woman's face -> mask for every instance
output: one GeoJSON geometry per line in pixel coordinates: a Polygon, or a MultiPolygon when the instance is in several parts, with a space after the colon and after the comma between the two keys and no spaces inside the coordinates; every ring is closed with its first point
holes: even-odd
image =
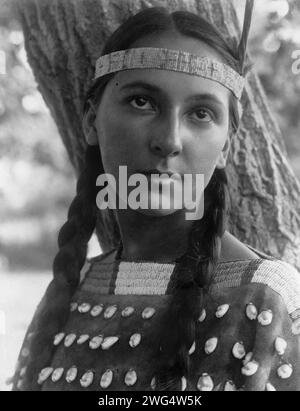
{"type": "MultiPolygon", "coordinates": [[[[204,188],[208,183],[216,167],[223,167],[227,156],[229,123],[229,99],[230,91],[217,82],[185,73],[154,69],[133,69],[117,73],[107,84],[96,112],[96,129],[105,173],[112,173],[118,183],[120,165],[127,166],[127,175],[154,169],[178,173],[182,176],[186,174],[204,174],[204,188]]],[[[171,32],[163,34],[146,36],[136,42],[130,47],[161,47],[182,50],[202,56],[208,56],[221,61],[219,54],[202,41],[171,32]]],[[[152,213],[160,215],[168,214],[174,210],[148,210],[147,214],[152,213]]]]}

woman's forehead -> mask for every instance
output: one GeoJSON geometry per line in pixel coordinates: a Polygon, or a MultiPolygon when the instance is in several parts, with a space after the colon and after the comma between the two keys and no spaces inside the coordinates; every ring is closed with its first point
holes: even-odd
{"type": "Polygon", "coordinates": [[[110,82],[109,87],[112,94],[123,92],[129,92],[143,89],[180,101],[188,100],[197,95],[213,95],[226,107],[228,102],[230,91],[225,87],[216,81],[185,73],[168,70],[154,69],[131,69],[118,72],[110,82]]]}

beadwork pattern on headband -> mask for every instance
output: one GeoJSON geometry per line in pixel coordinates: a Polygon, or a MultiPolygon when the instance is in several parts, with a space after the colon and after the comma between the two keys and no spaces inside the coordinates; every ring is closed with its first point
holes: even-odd
{"type": "Polygon", "coordinates": [[[144,48],[133,48],[114,52],[105,55],[98,58],[95,65],[95,73],[94,80],[107,74],[129,69],[139,69],[152,68],[182,72],[216,81],[232,91],[235,96],[240,100],[246,79],[230,67],[223,63],[208,57],[203,57],[187,52],[180,50],[174,50],[163,48],[156,48],[146,47],[144,48]]]}

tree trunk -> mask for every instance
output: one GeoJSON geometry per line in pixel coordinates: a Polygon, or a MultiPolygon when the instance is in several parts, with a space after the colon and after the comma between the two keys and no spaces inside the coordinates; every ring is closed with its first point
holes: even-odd
{"type": "MultiPolygon", "coordinates": [[[[93,76],[94,65],[108,36],[131,15],[142,9],[153,6],[163,6],[171,10],[188,10],[202,15],[214,23],[226,35],[239,39],[240,30],[233,3],[227,0],[40,0],[16,0],[16,5],[23,27],[28,58],[34,72],[40,90],[53,115],[72,163],[78,174],[82,168],[85,143],[81,127],[82,107],[85,93],[93,76]]],[[[265,252],[287,261],[300,269],[300,185],[286,159],[286,152],[280,131],[271,113],[257,76],[252,72],[248,77],[248,81],[243,97],[244,111],[241,128],[232,145],[231,158],[227,167],[232,201],[229,230],[241,240],[265,252]]],[[[101,246],[104,251],[116,243],[118,232],[109,215],[99,213],[97,231],[101,246]]]]}

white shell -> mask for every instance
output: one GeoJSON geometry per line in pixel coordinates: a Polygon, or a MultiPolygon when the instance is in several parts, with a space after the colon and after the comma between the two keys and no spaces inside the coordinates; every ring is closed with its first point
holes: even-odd
{"type": "Polygon", "coordinates": [[[70,305],[70,311],[72,312],[76,310],[78,306],[79,305],[75,302],[72,302],[70,305]]]}
{"type": "Polygon", "coordinates": [[[30,351],[28,351],[30,350],[26,347],[22,349],[21,354],[24,358],[25,357],[29,356],[30,351]]]}
{"type": "Polygon", "coordinates": [[[253,360],[251,360],[243,366],[241,370],[241,373],[246,376],[251,376],[255,374],[257,372],[258,368],[259,365],[258,365],[257,361],[253,360]]]}
{"type": "Polygon", "coordinates": [[[81,313],[87,313],[89,310],[90,312],[91,306],[89,303],[81,303],[78,307],[78,311],[81,313]]]}
{"type": "Polygon", "coordinates": [[[211,377],[206,373],[203,373],[199,378],[197,384],[197,389],[200,391],[212,391],[214,387],[213,381],[211,377]]]}
{"type": "Polygon", "coordinates": [[[265,389],[267,390],[265,391],[276,391],[276,388],[269,382],[267,382],[266,385],[265,389]]]}
{"type": "Polygon", "coordinates": [[[264,310],[262,311],[261,311],[257,318],[258,321],[261,325],[266,326],[270,324],[271,324],[273,318],[273,314],[271,310],[264,310]]]}
{"type": "Polygon", "coordinates": [[[32,338],[35,333],[36,332],[30,332],[29,334],[28,332],[27,338],[28,340],[32,338]]]}
{"type": "Polygon", "coordinates": [[[154,390],[155,390],[156,386],[156,379],[154,376],[151,380],[150,385],[151,389],[154,390]]]}
{"type": "Polygon", "coordinates": [[[81,345],[82,344],[88,340],[89,340],[90,336],[87,334],[82,334],[82,336],[81,334],[77,340],[77,344],[81,345]]]}
{"type": "Polygon", "coordinates": [[[205,320],[206,316],[206,310],[203,308],[200,315],[198,319],[199,322],[203,322],[205,320]]]}
{"type": "Polygon", "coordinates": [[[38,376],[38,384],[42,384],[51,374],[53,371],[53,367],[44,367],[40,372],[38,376]]]}
{"type": "Polygon", "coordinates": [[[139,345],[141,341],[141,334],[139,333],[135,333],[133,334],[132,334],[129,340],[129,345],[133,348],[139,345]]]}
{"type": "Polygon", "coordinates": [[[22,367],[19,374],[20,377],[24,377],[25,373],[26,373],[27,367],[25,366],[26,367],[22,367]]]}
{"type": "Polygon", "coordinates": [[[299,335],[300,333],[300,318],[299,318],[295,320],[294,320],[292,324],[292,333],[295,335],[299,335]]]}
{"type": "Polygon", "coordinates": [[[72,333],[68,334],[65,338],[64,343],[65,347],[70,347],[72,345],[76,338],[76,334],[75,333],[72,333]]]}
{"type": "Polygon", "coordinates": [[[78,373],[78,370],[76,366],[73,366],[67,371],[66,376],[66,381],[69,383],[73,382],[76,378],[78,373]]]}
{"type": "Polygon", "coordinates": [[[100,315],[103,310],[103,304],[99,304],[101,305],[96,305],[91,309],[90,314],[91,316],[96,317],[100,315]]]}
{"type": "Polygon", "coordinates": [[[277,369],[277,373],[280,378],[285,379],[289,378],[292,375],[293,369],[291,364],[283,364],[277,369]]]}
{"type": "Polygon", "coordinates": [[[215,351],[216,348],[218,343],[218,338],[216,337],[211,337],[213,338],[209,338],[205,343],[204,350],[206,354],[210,354],[215,351]]]}
{"type": "Polygon", "coordinates": [[[55,369],[54,370],[51,376],[51,380],[54,382],[56,382],[62,377],[64,370],[64,368],[63,367],[59,367],[55,369]]]}
{"type": "Polygon", "coordinates": [[[287,347],[287,343],[286,340],[281,337],[277,337],[274,344],[276,352],[280,355],[282,355],[284,354],[287,347]]]}
{"type": "Polygon", "coordinates": [[[126,318],[133,314],[134,310],[135,311],[134,307],[130,306],[125,307],[122,311],[121,314],[122,317],[126,318]]]}
{"type": "Polygon", "coordinates": [[[237,389],[233,381],[232,380],[228,380],[228,382],[227,380],[224,386],[224,391],[237,391],[237,389]]]}
{"type": "Polygon", "coordinates": [[[186,377],[182,376],[181,379],[181,391],[185,391],[187,387],[187,381],[186,377]]]}
{"type": "Polygon", "coordinates": [[[247,318],[251,320],[255,320],[257,318],[258,312],[256,306],[251,302],[246,305],[246,314],[247,318]]]}
{"type": "Polygon", "coordinates": [[[65,335],[65,333],[63,332],[56,334],[53,341],[53,344],[56,346],[61,342],[65,335]]]}
{"type": "Polygon", "coordinates": [[[188,354],[190,355],[194,353],[195,351],[196,345],[195,340],[189,350],[188,354]]]}
{"type": "Polygon", "coordinates": [[[238,359],[241,359],[245,357],[246,353],[243,342],[237,342],[233,345],[232,352],[233,356],[238,359]]]}
{"type": "Polygon", "coordinates": [[[253,356],[253,352],[248,352],[243,360],[243,365],[246,365],[250,360],[251,362],[251,360],[253,356]]]}
{"type": "Polygon", "coordinates": [[[89,343],[89,347],[92,349],[96,349],[100,347],[104,339],[104,336],[102,335],[98,335],[96,336],[95,336],[91,339],[89,343]]]}
{"type": "Polygon", "coordinates": [[[142,318],[145,319],[149,319],[154,315],[156,310],[152,307],[147,307],[143,310],[142,314],[142,318]]]}
{"type": "Polygon", "coordinates": [[[115,305],[111,305],[113,306],[108,306],[105,310],[104,315],[103,315],[105,319],[109,319],[114,315],[117,310],[117,306],[115,305]]]}
{"type": "Polygon", "coordinates": [[[103,388],[108,388],[110,385],[112,381],[113,377],[113,371],[109,369],[107,369],[103,374],[101,377],[100,382],[100,386],[103,388]]]}
{"type": "Polygon", "coordinates": [[[227,312],[229,308],[229,304],[223,304],[219,306],[218,305],[215,316],[218,318],[222,318],[227,312]]]}
{"type": "Polygon", "coordinates": [[[93,371],[86,371],[82,376],[80,380],[80,385],[85,388],[86,388],[92,384],[94,378],[94,374],[93,371]]]}
{"type": "Polygon", "coordinates": [[[119,337],[117,336],[112,336],[104,338],[103,343],[102,341],[101,348],[104,350],[106,350],[112,347],[119,339],[119,337]]]}
{"type": "Polygon", "coordinates": [[[137,375],[135,370],[131,369],[129,370],[128,370],[125,376],[125,380],[124,381],[127,386],[132,386],[136,383],[137,379],[137,375]]]}

